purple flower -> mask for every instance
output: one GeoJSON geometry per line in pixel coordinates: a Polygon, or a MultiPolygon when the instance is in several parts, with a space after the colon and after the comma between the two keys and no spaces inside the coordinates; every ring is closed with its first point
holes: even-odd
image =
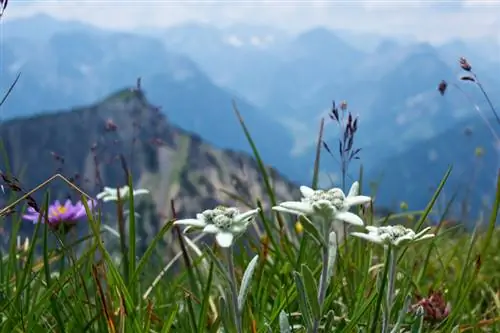
{"type": "MultiPolygon", "coordinates": [[[[80,200],[75,205],[68,199],[63,205],[57,200],[48,207],[48,222],[50,228],[57,229],[62,225],[67,227],[74,226],[77,221],[86,216],[86,211],[84,206],[80,200]]],[[[40,214],[32,207],[28,207],[27,212],[23,217],[26,220],[30,220],[34,223],[38,223],[39,219],[41,220],[41,223],[45,223],[45,217],[43,216],[40,218],[40,214]]],[[[90,210],[94,209],[96,204],[96,200],[88,200],[87,204],[90,210]]]]}

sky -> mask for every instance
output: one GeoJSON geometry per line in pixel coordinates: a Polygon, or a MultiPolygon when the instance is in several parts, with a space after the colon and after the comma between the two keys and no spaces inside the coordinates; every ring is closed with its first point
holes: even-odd
{"type": "Polygon", "coordinates": [[[500,44],[500,0],[337,0],[260,0],[207,0],[203,1],[183,0],[79,0],[14,0],[9,2],[8,12],[4,15],[6,20],[38,13],[45,13],[61,19],[76,19],[106,28],[121,30],[133,30],[139,27],[167,27],[192,21],[209,23],[220,26],[238,23],[245,23],[274,26],[292,32],[298,32],[320,25],[335,29],[344,29],[359,32],[369,32],[387,35],[402,34],[410,34],[423,41],[440,42],[456,38],[474,38],[488,36],[500,44]]]}

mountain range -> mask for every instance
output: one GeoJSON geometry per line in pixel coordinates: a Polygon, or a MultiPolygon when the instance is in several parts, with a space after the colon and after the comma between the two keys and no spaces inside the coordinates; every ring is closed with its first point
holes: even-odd
{"type": "MultiPolygon", "coordinates": [[[[140,249],[144,250],[159,231],[164,223],[173,217],[172,200],[177,218],[192,217],[204,210],[223,204],[244,209],[255,208],[259,199],[267,212],[270,203],[261,173],[255,160],[246,154],[234,151],[217,149],[203,141],[199,136],[191,134],[173,125],[146,98],[143,91],[132,88],[119,91],[98,102],[86,107],[9,120],[0,125],[0,139],[8,160],[3,159],[0,168],[16,176],[25,190],[33,188],[58,172],[94,197],[105,186],[116,188],[126,184],[127,175],[125,169],[129,169],[134,181],[134,187],[148,189],[150,194],[136,198],[135,204],[140,216],[137,225],[140,249]]],[[[272,168],[267,170],[277,200],[297,200],[300,196],[298,187],[272,168]]],[[[52,200],[69,198],[76,202],[82,196],[70,188],[63,181],[54,181],[48,187],[52,200]]],[[[104,222],[116,230],[116,221],[108,215],[114,216],[117,210],[112,203],[104,203],[101,208],[105,215],[104,222]]],[[[163,241],[169,245],[168,250],[175,254],[177,249],[170,233],[163,241]]],[[[40,207],[44,197],[44,190],[32,195],[40,207]]],[[[8,192],[0,198],[2,207],[10,194],[18,195],[5,186],[8,192]]],[[[30,223],[23,223],[22,232],[27,232],[32,229],[30,223]]],[[[258,233],[263,228],[256,223],[254,233],[258,233]]],[[[85,230],[83,224],[80,230],[85,230]]]]}
{"type": "MultiPolygon", "coordinates": [[[[439,140],[453,144],[443,135],[477,119],[473,107],[458,90],[450,88],[443,98],[435,88],[442,79],[453,81],[460,75],[457,60],[460,56],[467,56],[497,106],[498,79],[493,74],[500,64],[487,55],[488,47],[477,47],[477,41],[451,41],[442,45],[433,45],[409,39],[402,40],[330,30],[319,26],[294,36],[271,27],[235,26],[223,29],[196,23],[182,25],[169,29],[128,33],[107,31],[78,22],[56,20],[47,16],[39,15],[5,23],[2,45],[3,88],[7,88],[18,72],[22,72],[21,78],[2,110],[2,117],[6,119],[42,113],[46,110],[66,110],[98,100],[141,77],[141,83],[151,102],[158,106],[171,123],[199,136],[216,147],[251,152],[250,148],[232,109],[234,99],[265,162],[274,167],[295,182],[306,184],[310,182],[320,119],[326,117],[333,100],[347,100],[349,109],[360,118],[355,145],[362,148],[361,160],[370,177],[391,166],[388,161],[407,158],[405,154],[423,143],[439,140]]],[[[324,154],[321,171],[336,181],[338,177],[338,165],[324,154]]],[[[326,118],[325,141],[334,146],[338,132],[326,118]]],[[[486,105],[480,92],[470,85],[463,88],[483,109],[486,105]]],[[[390,186],[384,190],[391,196],[397,196],[397,189],[390,186]]],[[[360,163],[353,163],[351,173],[355,176],[360,163]]],[[[420,203],[419,194],[406,200],[420,203]]]]}

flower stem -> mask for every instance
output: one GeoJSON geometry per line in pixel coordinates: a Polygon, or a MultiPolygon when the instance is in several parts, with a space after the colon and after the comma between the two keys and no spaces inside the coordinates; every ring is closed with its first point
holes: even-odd
{"type": "Polygon", "coordinates": [[[233,258],[233,251],[232,246],[226,249],[226,253],[229,275],[230,291],[233,305],[232,308],[233,317],[238,333],[243,333],[242,328],[240,312],[238,306],[238,294],[235,275],[235,268],[233,258]]]}
{"type": "MultiPolygon", "coordinates": [[[[328,263],[329,255],[328,250],[329,250],[327,245],[329,241],[329,234],[328,229],[326,221],[323,225],[323,232],[324,236],[325,244],[322,248],[322,271],[319,284],[318,293],[318,303],[321,309],[323,307],[324,299],[325,301],[326,292],[328,285],[327,277],[328,275],[328,263]]],[[[314,323],[313,328],[313,333],[315,333],[318,331],[320,319],[316,319],[314,323]]]]}
{"type": "Polygon", "coordinates": [[[500,119],[493,104],[490,99],[488,95],[484,89],[482,85],[477,79],[477,76],[476,79],[476,83],[479,88],[483,94],[489,105],[498,123],[500,123],[500,119]]]}
{"type": "Polygon", "coordinates": [[[395,286],[396,272],[397,259],[396,250],[394,247],[389,247],[387,251],[388,251],[388,260],[387,264],[389,265],[388,274],[388,281],[386,299],[386,311],[384,311],[383,321],[382,326],[382,333],[386,333],[389,332],[389,323],[391,316],[391,312],[393,304],[394,290],[395,286]]]}

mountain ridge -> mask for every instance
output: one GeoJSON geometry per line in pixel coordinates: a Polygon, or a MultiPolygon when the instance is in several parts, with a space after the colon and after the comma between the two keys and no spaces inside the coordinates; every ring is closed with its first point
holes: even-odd
{"type": "MultiPolygon", "coordinates": [[[[2,160],[0,170],[10,170],[20,181],[25,190],[31,189],[57,172],[72,180],[87,193],[95,195],[105,186],[120,187],[125,184],[126,174],[120,161],[125,160],[136,188],[148,188],[152,195],[139,197],[136,201],[139,214],[143,217],[137,227],[142,239],[137,248],[144,249],[160,229],[166,219],[172,217],[171,204],[172,199],[178,218],[191,217],[204,210],[222,204],[248,209],[247,203],[255,208],[258,199],[262,201],[263,208],[268,212],[270,205],[257,162],[247,153],[215,148],[198,137],[171,124],[157,108],[149,103],[142,92],[132,89],[124,89],[101,101],[84,108],[76,108],[70,111],[38,115],[34,117],[10,120],[0,124],[0,138],[9,161],[2,160]]],[[[299,187],[288,180],[273,168],[267,167],[277,200],[297,200],[300,196],[299,187]]],[[[49,187],[51,198],[63,200],[67,197],[77,200],[81,197],[62,183],[52,183],[49,187]]],[[[111,227],[116,227],[114,219],[109,220],[114,212],[113,204],[102,204],[103,213],[111,227]]],[[[33,229],[30,224],[22,223],[23,234],[33,229]]],[[[258,236],[262,227],[257,222],[252,233],[258,236]]],[[[42,192],[32,195],[38,203],[43,201],[42,192]]],[[[11,191],[7,190],[7,195],[0,198],[1,204],[5,205],[11,191]]],[[[172,245],[168,250],[171,254],[179,249],[172,245]]],[[[176,243],[169,238],[165,238],[164,243],[176,243]]],[[[78,232],[83,232],[85,227],[81,226],[78,232]]]]}

